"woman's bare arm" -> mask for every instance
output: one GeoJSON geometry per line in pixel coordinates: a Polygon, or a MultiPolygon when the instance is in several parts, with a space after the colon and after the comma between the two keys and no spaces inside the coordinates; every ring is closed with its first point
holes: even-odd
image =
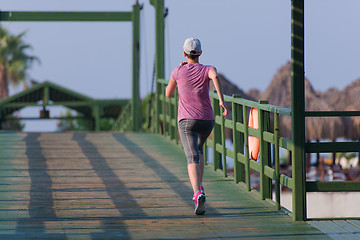
{"type": "Polygon", "coordinates": [[[173,94],[176,88],[177,83],[172,79],[174,78],[170,77],[169,84],[167,85],[165,93],[168,98],[172,97],[173,94]]]}
{"type": "Polygon", "coordinates": [[[219,106],[223,108],[224,109],[223,114],[223,116],[226,116],[227,114],[227,109],[224,103],[224,99],[223,95],[222,86],[218,76],[215,68],[210,68],[209,73],[209,78],[212,79],[213,82],[216,90],[219,97],[219,106]]]}

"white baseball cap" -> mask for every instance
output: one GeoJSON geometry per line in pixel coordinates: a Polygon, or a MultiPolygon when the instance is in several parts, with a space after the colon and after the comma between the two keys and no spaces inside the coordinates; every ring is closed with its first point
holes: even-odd
{"type": "Polygon", "coordinates": [[[183,48],[185,53],[191,55],[200,55],[202,53],[200,40],[198,39],[192,38],[188,38],[187,40],[186,38],[183,48]]]}

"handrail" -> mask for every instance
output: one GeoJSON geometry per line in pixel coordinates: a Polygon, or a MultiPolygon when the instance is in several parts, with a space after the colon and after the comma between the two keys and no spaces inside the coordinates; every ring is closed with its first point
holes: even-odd
{"type": "MultiPolygon", "coordinates": [[[[210,92],[210,94],[215,116],[215,123],[212,135],[212,139],[208,139],[204,147],[204,158],[208,159],[207,147],[213,148],[213,170],[222,170],[225,177],[228,176],[226,165],[226,157],[234,158],[234,181],[245,185],[248,190],[252,190],[250,171],[253,170],[260,173],[260,194],[262,199],[272,199],[272,180],[275,180],[275,201],[277,209],[281,209],[280,202],[280,184],[284,185],[291,189],[293,188],[292,178],[280,172],[279,148],[283,148],[290,151],[293,150],[293,145],[291,140],[279,136],[279,115],[291,116],[291,110],[271,105],[264,101],[256,102],[241,98],[237,95],[231,96],[224,95],[225,102],[232,104],[232,120],[225,119],[220,112],[218,95],[214,92],[210,92]],[[250,160],[248,149],[248,133],[261,139],[260,144],[260,156],[258,161],[250,160]],[[259,129],[255,129],[248,127],[248,109],[257,107],[259,114],[259,129]],[[225,128],[231,129],[233,132],[234,149],[227,148],[225,141],[225,128]],[[277,120],[274,123],[275,132],[270,132],[270,114],[274,115],[277,120]],[[274,145],[276,154],[274,159],[271,157],[270,144],[274,145]]],[[[158,103],[159,109],[158,116],[159,122],[157,123],[160,129],[159,133],[166,136],[172,140],[178,142],[177,131],[177,91],[172,98],[165,98],[165,89],[168,83],[166,80],[161,79],[156,82],[159,89],[158,103]]]]}
{"type": "MultiPolygon", "coordinates": [[[[213,107],[215,118],[214,128],[211,136],[204,145],[204,155],[205,159],[209,159],[208,147],[212,149],[213,169],[222,171],[224,176],[228,177],[226,162],[227,157],[234,159],[234,182],[244,185],[249,192],[253,190],[251,183],[253,180],[249,172],[253,171],[260,173],[260,198],[264,200],[273,198],[272,193],[275,187],[275,205],[278,210],[282,208],[280,204],[281,192],[280,185],[292,189],[293,199],[295,194],[306,194],[306,192],[313,192],[360,191],[360,182],[326,182],[306,181],[305,193],[297,193],[295,181],[292,177],[296,169],[292,167],[292,176],[288,176],[287,174],[280,171],[280,158],[279,156],[280,148],[287,150],[293,155],[294,147],[293,140],[282,137],[279,132],[280,116],[291,116],[292,112],[290,109],[280,107],[269,104],[265,101],[256,102],[245,99],[238,95],[229,96],[225,95],[224,98],[226,104],[231,104],[232,108],[232,115],[230,119],[226,119],[222,116],[219,104],[219,98],[215,91],[209,93],[213,107]],[[248,139],[248,134],[259,138],[260,151],[258,160],[254,161],[249,158],[248,139]],[[250,108],[258,108],[259,129],[254,129],[248,126],[248,113],[250,108]],[[232,131],[233,139],[233,149],[226,147],[226,129],[232,131]]],[[[177,90],[172,98],[165,97],[165,89],[168,82],[160,78],[157,82],[156,111],[152,112],[152,118],[157,120],[152,126],[152,131],[163,135],[178,143],[177,126],[177,108],[178,102],[177,90]]],[[[317,152],[328,152],[335,151],[339,152],[354,151],[360,149],[359,142],[344,143],[340,142],[332,143],[305,143],[305,152],[310,153],[317,152]]],[[[305,112],[306,117],[360,116],[360,111],[345,112],[341,111],[331,112],[311,111],[305,112]]],[[[301,208],[301,206],[293,206],[293,214],[307,210],[294,211],[294,208],[301,208]]],[[[293,216],[295,220],[298,217],[293,216]]]]}

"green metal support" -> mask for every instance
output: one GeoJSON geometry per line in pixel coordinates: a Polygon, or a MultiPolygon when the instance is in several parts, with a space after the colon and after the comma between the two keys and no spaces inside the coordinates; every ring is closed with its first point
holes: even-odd
{"type": "MultiPolygon", "coordinates": [[[[133,25],[133,65],[132,103],[133,105],[131,114],[132,118],[132,131],[140,131],[141,127],[141,106],[140,102],[139,79],[140,57],[140,14],[141,6],[138,4],[134,4],[132,12],[46,12],[6,11],[0,12],[0,21],[78,21],[132,21],[133,25]]],[[[93,116],[95,120],[95,129],[99,130],[99,111],[94,109],[99,107],[93,107],[93,116]]]]}
{"type": "Polygon", "coordinates": [[[304,0],[292,0],[291,5],[291,96],[292,122],[291,120],[292,137],[294,145],[293,157],[292,176],[294,183],[294,188],[292,192],[292,205],[293,219],[297,221],[302,221],[306,220],[306,193],[305,184],[306,180],[305,173],[305,106],[304,75],[304,0]]]}
{"type": "Polygon", "coordinates": [[[49,88],[48,86],[44,88],[44,94],[43,105],[46,105],[44,106],[48,105],[50,97],[49,88]]]}
{"type": "Polygon", "coordinates": [[[0,21],[132,21],[132,12],[29,12],[23,11],[19,12],[13,11],[2,11],[0,14],[0,21]]]}
{"type": "MultiPolygon", "coordinates": [[[[217,144],[221,144],[221,126],[215,121],[213,130],[212,135],[213,139],[212,143],[213,143],[212,149],[213,147],[213,170],[215,171],[218,169],[223,169],[221,160],[222,155],[216,150],[217,148],[217,144]]],[[[214,97],[212,99],[212,104],[214,112],[215,117],[220,115],[219,100],[214,97]]],[[[216,92],[217,91],[213,92],[216,93],[216,92]]]]}
{"type": "Polygon", "coordinates": [[[155,61],[156,86],[156,117],[155,121],[156,127],[156,132],[160,134],[160,122],[159,115],[161,107],[159,96],[161,95],[161,84],[158,84],[158,79],[165,79],[165,51],[164,42],[165,44],[164,35],[165,37],[164,28],[164,0],[150,0],[151,5],[155,6],[155,33],[156,31],[155,38],[156,44],[155,48],[156,52],[155,61]]]}
{"type": "MultiPolygon", "coordinates": [[[[236,105],[234,101],[232,103],[232,111],[233,133],[233,139],[234,161],[234,182],[236,183],[241,182],[245,182],[244,168],[244,164],[241,164],[238,158],[238,152],[239,152],[244,155],[244,148],[242,147],[244,143],[244,138],[242,133],[241,136],[238,130],[237,132],[236,126],[238,122],[243,123],[243,110],[241,105],[237,104],[236,105]]],[[[240,98],[242,97],[239,95],[234,94],[232,95],[233,99],[240,98]]]]}
{"type": "Polygon", "coordinates": [[[92,130],[96,131],[100,131],[100,109],[99,105],[93,105],[92,109],[93,111],[92,116],[93,114],[94,123],[94,127],[93,125],[94,129],[92,130]]]}
{"type": "MultiPolygon", "coordinates": [[[[266,198],[271,198],[272,191],[271,190],[271,182],[269,178],[265,175],[265,166],[269,166],[270,164],[269,144],[265,141],[264,140],[264,131],[268,131],[269,129],[268,124],[269,116],[268,118],[268,113],[261,109],[258,109],[259,129],[259,139],[260,161],[261,166],[260,177],[260,184],[261,186],[260,190],[260,194],[263,200],[268,199],[266,198]]],[[[268,101],[259,100],[259,104],[268,104],[268,101]]]]}
{"type": "Polygon", "coordinates": [[[132,106],[131,110],[132,114],[132,130],[136,132],[140,132],[142,123],[141,114],[140,94],[139,81],[140,58],[140,13],[141,7],[138,3],[133,6],[132,20],[133,28],[133,66],[132,79],[133,77],[132,86],[132,106]]]}
{"type": "Polygon", "coordinates": [[[222,110],[220,110],[221,122],[220,128],[221,138],[222,155],[222,159],[223,173],[224,177],[225,177],[229,176],[227,174],[226,155],[226,147],[225,130],[225,118],[222,114],[222,110]]]}
{"type": "Polygon", "coordinates": [[[275,205],[278,211],[279,210],[281,209],[280,202],[280,194],[281,190],[280,185],[280,173],[279,154],[279,129],[279,115],[278,113],[274,113],[274,161],[276,178],[275,179],[275,205]]]}
{"type": "Polygon", "coordinates": [[[251,191],[251,186],[250,171],[250,167],[249,148],[249,141],[248,134],[249,136],[248,130],[248,126],[247,107],[244,105],[242,105],[242,110],[243,108],[242,114],[243,112],[244,133],[244,149],[245,163],[245,167],[246,177],[245,175],[246,181],[245,179],[247,190],[250,191],[251,191]]]}

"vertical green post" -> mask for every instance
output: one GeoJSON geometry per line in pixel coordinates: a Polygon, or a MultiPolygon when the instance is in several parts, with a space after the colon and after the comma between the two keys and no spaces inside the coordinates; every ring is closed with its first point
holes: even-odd
{"type": "Polygon", "coordinates": [[[280,204],[280,190],[281,192],[280,185],[280,173],[279,154],[279,113],[274,113],[274,157],[275,173],[276,177],[275,180],[275,203],[277,210],[280,210],[281,209],[280,204]]]}
{"type": "Polygon", "coordinates": [[[292,0],[291,11],[291,96],[292,122],[291,120],[292,137],[294,145],[292,169],[292,177],[294,182],[294,186],[292,194],[292,204],[293,220],[298,221],[306,220],[306,194],[305,185],[306,181],[305,174],[305,153],[304,149],[305,143],[305,102],[304,79],[304,0],[292,0]]]}
{"type": "Polygon", "coordinates": [[[226,151],[226,147],[225,130],[225,118],[222,114],[222,112],[220,109],[221,123],[221,139],[222,153],[222,157],[223,173],[224,177],[225,177],[229,176],[227,174],[226,155],[227,157],[226,151]]]}
{"type": "Polygon", "coordinates": [[[44,106],[48,105],[49,97],[50,97],[49,88],[47,85],[44,89],[43,104],[44,106]]]}
{"type": "Polygon", "coordinates": [[[132,66],[133,70],[132,73],[133,77],[132,88],[132,130],[136,132],[140,131],[141,127],[141,112],[140,97],[139,80],[140,58],[140,13],[141,7],[138,3],[133,6],[132,18],[133,32],[133,62],[132,66]]]}
{"type": "MultiPolygon", "coordinates": [[[[156,43],[155,50],[156,55],[155,58],[155,66],[156,82],[160,79],[165,79],[165,51],[164,42],[165,44],[164,35],[164,0],[150,0],[150,2],[155,8],[155,33],[156,31],[155,38],[156,43]]],[[[156,83],[156,121],[155,119],[156,126],[156,133],[160,133],[159,125],[160,125],[159,113],[161,106],[159,97],[161,93],[160,84],[156,83]]]]}
{"type": "Polygon", "coordinates": [[[178,143],[178,123],[177,119],[178,115],[178,91],[176,87],[174,95],[175,101],[175,111],[174,109],[175,113],[175,131],[174,129],[175,133],[174,133],[175,135],[175,141],[177,145],[178,143]]]}
{"type": "Polygon", "coordinates": [[[247,190],[250,191],[251,191],[251,187],[250,170],[250,163],[249,152],[248,129],[248,123],[247,108],[244,104],[243,107],[243,114],[244,132],[244,150],[245,150],[244,154],[246,162],[245,166],[246,178],[246,182],[247,190]]]}
{"type": "Polygon", "coordinates": [[[221,156],[221,155],[216,149],[216,145],[221,142],[221,129],[219,125],[219,124],[216,123],[216,117],[221,115],[220,114],[219,103],[219,100],[216,99],[215,94],[216,96],[216,91],[214,91],[214,95],[212,97],[212,104],[214,112],[215,120],[213,131],[213,147],[212,145],[213,151],[213,170],[222,169],[221,156]]]}
{"type": "MultiPolygon", "coordinates": [[[[259,109],[258,108],[259,130],[259,139],[260,161],[261,166],[260,177],[260,190],[261,198],[264,200],[268,198],[271,198],[272,193],[271,190],[271,182],[269,178],[265,175],[264,170],[265,166],[269,166],[270,162],[269,145],[265,140],[264,142],[264,131],[268,131],[269,114],[263,110],[259,109]]],[[[268,101],[259,100],[259,104],[268,104],[268,101]]]]}
{"type": "Polygon", "coordinates": [[[162,91],[161,89],[162,103],[162,113],[163,119],[162,117],[163,128],[163,132],[164,136],[167,136],[168,132],[167,134],[167,127],[166,112],[166,108],[167,102],[166,104],[167,99],[165,95],[165,91],[166,87],[164,84],[161,84],[161,87],[162,91]]]}
{"type": "Polygon", "coordinates": [[[243,164],[240,163],[238,159],[238,153],[242,153],[243,155],[243,138],[237,130],[236,128],[237,122],[239,122],[243,123],[242,108],[239,104],[235,103],[235,99],[242,97],[239,95],[233,94],[235,95],[232,95],[233,99],[232,104],[232,110],[233,132],[233,140],[234,162],[234,179],[235,183],[241,182],[239,181],[245,182],[244,171],[244,169],[243,164]]]}
{"type": "Polygon", "coordinates": [[[98,104],[94,104],[92,108],[93,111],[92,116],[93,114],[94,124],[94,129],[92,130],[96,131],[100,131],[100,108],[98,104]]]}

